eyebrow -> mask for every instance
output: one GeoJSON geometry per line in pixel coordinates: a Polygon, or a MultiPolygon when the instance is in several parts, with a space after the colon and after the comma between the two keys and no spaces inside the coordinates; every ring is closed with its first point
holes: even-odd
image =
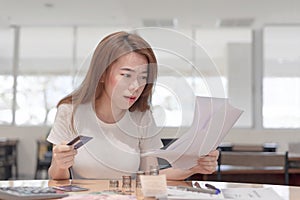
{"type": "MultiPolygon", "coordinates": [[[[126,67],[123,67],[119,70],[122,70],[132,72],[136,72],[136,71],[130,68],[126,67]]],[[[140,72],[142,73],[148,73],[148,70],[144,71],[140,72]]]]}

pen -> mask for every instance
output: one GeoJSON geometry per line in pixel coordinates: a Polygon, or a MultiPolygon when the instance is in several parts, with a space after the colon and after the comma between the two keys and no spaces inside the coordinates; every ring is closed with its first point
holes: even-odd
{"type": "Polygon", "coordinates": [[[221,193],[221,190],[217,188],[213,185],[206,183],[205,186],[210,189],[212,189],[216,191],[216,195],[217,194],[221,193]]]}
{"type": "Polygon", "coordinates": [[[202,188],[198,188],[183,186],[177,186],[177,189],[185,190],[187,191],[198,192],[203,193],[214,194],[218,194],[220,193],[215,190],[208,189],[202,188]]]}

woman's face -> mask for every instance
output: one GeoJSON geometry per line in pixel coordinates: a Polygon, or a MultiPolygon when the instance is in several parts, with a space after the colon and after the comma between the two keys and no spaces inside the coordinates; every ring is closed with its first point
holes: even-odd
{"type": "Polygon", "coordinates": [[[114,63],[112,65],[108,75],[105,80],[105,84],[104,89],[107,96],[110,101],[113,110],[118,109],[124,110],[130,108],[137,100],[140,96],[147,82],[148,68],[148,63],[146,57],[134,52],[132,52],[123,56],[122,56],[114,63]]]}

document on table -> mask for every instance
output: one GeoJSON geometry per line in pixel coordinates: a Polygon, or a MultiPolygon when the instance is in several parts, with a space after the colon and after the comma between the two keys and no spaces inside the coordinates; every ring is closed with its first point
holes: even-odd
{"type": "Polygon", "coordinates": [[[283,200],[283,198],[276,193],[272,188],[230,188],[222,189],[222,190],[221,194],[217,195],[211,195],[203,193],[195,192],[190,192],[177,190],[169,187],[168,190],[168,199],[179,199],[183,200],[202,199],[208,200],[211,199],[234,200],[265,200],[269,199],[274,200],[283,200]]]}
{"type": "Polygon", "coordinates": [[[225,189],[222,189],[222,192],[226,200],[227,199],[231,199],[248,200],[264,200],[268,199],[273,200],[283,200],[283,198],[278,195],[272,188],[229,188],[225,189]]]}
{"type": "Polygon", "coordinates": [[[169,146],[165,150],[159,149],[143,153],[142,156],[150,156],[162,158],[166,160],[175,168],[188,169],[196,165],[199,157],[206,155],[211,151],[216,149],[243,112],[241,110],[231,106],[227,99],[223,98],[205,97],[197,96],[195,105],[194,118],[191,126],[186,133],[185,133],[169,146]]]}

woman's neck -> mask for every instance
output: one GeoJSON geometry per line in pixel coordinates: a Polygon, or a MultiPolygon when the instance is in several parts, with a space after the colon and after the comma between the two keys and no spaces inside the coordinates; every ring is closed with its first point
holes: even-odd
{"type": "Polygon", "coordinates": [[[126,110],[117,109],[113,109],[112,105],[111,105],[110,101],[106,101],[105,98],[97,98],[95,102],[95,109],[97,117],[102,121],[106,123],[115,123],[119,121],[125,115],[126,111],[126,110]]]}

